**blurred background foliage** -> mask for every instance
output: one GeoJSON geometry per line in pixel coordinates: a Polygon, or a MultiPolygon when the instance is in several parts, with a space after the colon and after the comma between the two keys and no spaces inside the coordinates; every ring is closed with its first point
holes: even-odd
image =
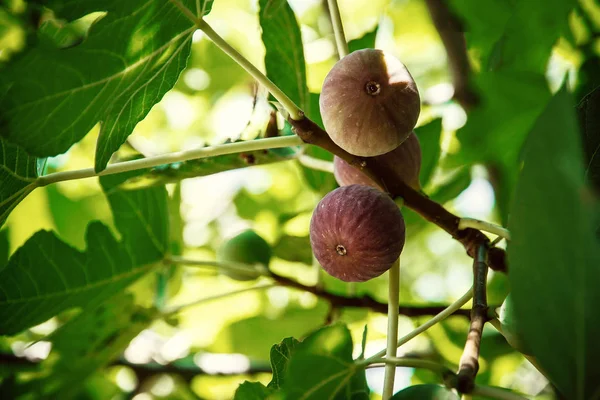
{"type": "MultiPolygon", "coordinates": [[[[429,167],[423,168],[425,192],[457,214],[505,224],[519,166],[518,155],[525,136],[551,96],[566,79],[583,97],[600,79],[600,5],[593,0],[536,2],[498,1],[449,1],[464,26],[473,73],[473,85],[482,102],[468,114],[454,99],[446,52],[423,0],[339,0],[347,36],[358,47],[371,43],[396,55],[408,66],[420,90],[423,106],[417,130],[429,167]]],[[[367,355],[385,347],[386,316],[364,309],[332,310],[328,303],[307,292],[281,287],[251,291],[192,306],[168,318],[159,318],[156,310],[246,288],[256,283],[237,281],[214,269],[176,266],[146,276],[94,314],[67,312],[16,336],[0,338],[0,350],[7,362],[0,363],[0,387],[8,393],[15,379],[51,386],[85,399],[230,399],[240,383],[247,379],[269,383],[269,349],[289,335],[300,338],[332,319],[349,324],[358,355],[363,326],[368,325],[367,355]]],[[[353,287],[318,272],[313,263],[308,238],[309,219],[318,200],[337,185],[331,174],[302,166],[295,155],[278,153],[267,157],[290,157],[287,161],[232,170],[167,184],[171,222],[171,251],[191,259],[215,261],[217,249],[242,230],[253,229],[274,248],[270,269],[307,285],[320,285],[335,294],[367,294],[385,303],[387,290],[386,275],[353,287]]],[[[263,136],[272,112],[265,91],[256,87],[251,77],[198,31],[194,36],[189,63],[176,84],[137,127],[115,159],[124,159],[137,154],[146,156],[263,136]]],[[[46,228],[80,251],[85,248],[84,234],[89,221],[100,220],[118,236],[108,202],[96,178],[59,183],[33,192],[12,213],[0,234],[0,267],[33,233],[46,228]]],[[[460,244],[410,210],[403,210],[407,223],[407,243],[401,258],[401,304],[446,304],[463,294],[471,286],[471,261],[460,244]]],[[[485,326],[478,383],[508,387],[540,399],[554,398],[543,377],[491,327],[485,326]]],[[[325,76],[338,58],[326,9],[326,0],[289,0],[302,30],[309,92],[318,93],[325,76]]],[[[258,18],[258,0],[217,0],[207,20],[224,38],[262,70],[265,53],[258,18]]],[[[454,316],[406,345],[402,351],[457,366],[469,321],[454,316]]],[[[19,56],[35,29],[24,0],[4,0],[0,13],[0,64],[19,56]]],[[[48,161],[48,172],[79,169],[92,166],[98,126],[67,152],[48,161]]],[[[40,29],[63,46],[73,45],[90,24],[57,20],[44,14],[40,29]]],[[[509,289],[505,275],[490,273],[488,303],[500,306],[509,289]]],[[[434,381],[430,372],[398,368],[396,388],[434,381]]],[[[368,369],[367,376],[374,400],[380,397],[384,369],[368,369]]],[[[400,336],[426,319],[400,317],[400,336]]],[[[313,149],[311,155],[331,160],[331,156],[313,149]]],[[[234,166],[235,157],[225,161],[234,166]]]]}

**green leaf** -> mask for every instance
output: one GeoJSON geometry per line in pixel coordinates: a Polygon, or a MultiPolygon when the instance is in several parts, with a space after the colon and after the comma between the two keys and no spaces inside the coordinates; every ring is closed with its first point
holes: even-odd
{"type": "Polygon", "coordinates": [[[364,370],[356,365],[352,359],[352,339],[349,331],[344,325],[333,325],[321,329],[310,335],[298,345],[288,364],[287,374],[282,389],[287,398],[302,398],[306,400],[317,399],[368,399],[368,390],[364,376],[364,370]]]}
{"type": "Polygon", "coordinates": [[[143,174],[135,176],[129,179],[120,186],[125,189],[139,188],[175,182],[190,178],[214,174],[225,171],[257,165],[264,165],[296,158],[299,153],[298,148],[292,147],[264,150],[233,154],[204,158],[177,163],[167,164],[150,169],[143,174]]]}
{"type": "Polygon", "coordinates": [[[390,400],[458,400],[461,398],[456,394],[443,386],[431,384],[423,384],[409,387],[396,393],[390,400]]]}
{"type": "Polygon", "coordinates": [[[348,42],[349,53],[353,52],[357,50],[368,48],[375,48],[375,44],[376,36],[379,28],[379,24],[371,31],[366,33],[360,38],[355,39],[348,42]]]}
{"type": "Polygon", "coordinates": [[[22,389],[35,393],[44,398],[60,398],[65,399],[74,397],[85,387],[81,384],[94,373],[119,357],[134,338],[144,329],[148,327],[157,315],[157,311],[153,309],[144,309],[134,304],[134,299],[132,295],[120,294],[94,308],[81,313],[53,332],[49,338],[53,345],[52,352],[59,357],[52,365],[52,374],[47,377],[30,381],[22,389]]]}
{"type": "Polygon", "coordinates": [[[600,191],[600,87],[598,87],[582,99],[577,108],[578,109],[579,123],[583,139],[583,145],[585,156],[585,160],[586,168],[585,173],[588,180],[600,191]]]}
{"type": "Polygon", "coordinates": [[[24,199],[36,187],[35,180],[42,172],[45,162],[46,161],[29,155],[22,149],[0,138],[0,227],[3,225],[10,213],[18,203],[24,199]]]}
{"type": "Polygon", "coordinates": [[[279,389],[283,386],[288,364],[293,353],[300,342],[292,337],[284,338],[281,343],[273,345],[270,352],[270,358],[273,375],[271,382],[268,385],[269,388],[279,389]]]}
{"type": "Polygon", "coordinates": [[[284,235],[278,240],[273,249],[275,256],[282,259],[293,262],[300,262],[308,265],[312,265],[313,256],[309,236],[301,237],[284,235]]]}
{"type": "MultiPolygon", "coordinates": [[[[96,152],[95,169],[99,171],[104,169],[111,156],[127,138],[137,124],[175,83],[187,60],[190,50],[192,35],[196,28],[177,6],[176,2],[147,2],[140,0],[123,1],[115,0],[60,1],[56,0],[47,4],[59,17],[73,20],[98,11],[105,11],[106,15],[94,25],[85,41],[74,47],[62,49],[43,37],[5,68],[0,78],[0,129],[3,135],[35,156],[53,156],[64,152],[101,121],[101,127],[96,152]],[[118,41],[114,36],[118,31],[118,41]]],[[[196,1],[182,0],[182,4],[191,10],[196,10],[196,1]]],[[[209,11],[212,2],[200,1],[205,13],[209,11]]]]}
{"type": "Polygon", "coordinates": [[[515,317],[519,320],[523,338],[547,375],[567,399],[586,399],[595,397],[600,391],[600,368],[596,360],[600,357],[600,313],[600,293],[597,289],[597,283],[600,279],[600,252],[593,225],[593,208],[598,209],[597,201],[584,184],[584,167],[582,161],[582,151],[573,104],[568,92],[563,88],[551,101],[534,126],[524,149],[523,167],[510,216],[509,227],[512,237],[508,250],[511,293],[514,304],[515,317]]]}
{"type": "Polygon", "coordinates": [[[8,261],[9,257],[9,235],[8,237],[9,232],[8,229],[4,229],[0,230],[0,271],[5,266],[8,261]]]}
{"type": "Polygon", "coordinates": [[[138,171],[111,176],[102,177],[101,182],[112,209],[115,224],[122,237],[122,243],[117,242],[105,225],[94,221],[88,227],[86,234],[87,250],[81,252],[63,242],[53,233],[46,231],[37,232],[13,255],[4,269],[0,271],[0,334],[13,334],[44,321],[62,311],[75,307],[91,307],[119,292],[154,267],[154,263],[162,259],[168,247],[167,193],[163,186],[143,190],[123,191],[116,187],[138,171]]]}
{"type": "Polygon", "coordinates": [[[504,72],[481,73],[476,79],[477,88],[482,95],[481,105],[470,114],[467,124],[456,133],[461,145],[460,152],[454,158],[461,165],[467,162],[474,162],[494,160],[499,160],[515,166],[522,145],[528,133],[550,98],[550,93],[544,76],[539,74],[504,72]]]}
{"type": "Polygon", "coordinates": [[[274,392],[273,389],[266,387],[260,382],[253,382],[245,381],[238,387],[235,393],[234,400],[264,400],[268,398],[268,396],[274,392]]]}
{"type": "Polygon", "coordinates": [[[265,65],[268,77],[294,102],[310,116],[310,96],[306,82],[306,70],[301,33],[299,26],[293,11],[286,0],[259,0],[260,11],[259,20],[262,31],[262,40],[266,48],[265,65]]]}
{"type": "Polygon", "coordinates": [[[87,229],[87,251],[82,253],[62,242],[51,232],[41,231],[32,236],[10,259],[6,267],[0,271],[0,334],[9,335],[18,333],[24,329],[42,322],[62,311],[74,307],[84,307],[96,304],[122,290],[143,274],[149,271],[152,265],[133,265],[132,256],[125,247],[119,245],[105,226],[99,223],[91,223],[87,229]]]}
{"type": "Polygon", "coordinates": [[[164,186],[153,187],[145,189],[131,190],[122,190],[117,187],[132,176],[139,175],[139,171],[101,177],[100,180],[111,207],[115,224],[123,237],[122,243],[128,251],[135,265],[142,265],[160,260],[169,248],[169,237],[167,193],[164,186]]]}
{"type": "Polygon", "coordinates": [[[568,29],[568,17],[576,2],[575,0],[549,0],[542,2],[529,1],[525,2],[519,1],[513,3],[513,8],[504,30],[502,40],[498,41],[494,50],[496,59],[493,67],[518,71],[528,71],[543,74],[546,69],[549,56],[555,43],[563,32],[568,29]]]}
{"type": "Polygon", "coordinates": [[[568,16],[575,3],[575,0],[551,0],[546,2],[491,0],[486,2],[486,7],[479,7],[480,3],[475,0],[452,0],[452,5],[455,12],[463,19],[465,27],[468,46],[475,49],[482,59],[484,70],[499,69],[533,72],[543,74],[553,46],[562,33],[568,28],[568,16]]]}
{"type": "Polygon", "coordinates": [[[438,164],[441,152],[440,141],[442,130],[442,123],[441,119],[436,119],[425,125],[415,129],[415,132],[418,138],[421,147],[422,155],[420,178],[421,185],[424,187],[428,184],[430,179],[438,164]]]}

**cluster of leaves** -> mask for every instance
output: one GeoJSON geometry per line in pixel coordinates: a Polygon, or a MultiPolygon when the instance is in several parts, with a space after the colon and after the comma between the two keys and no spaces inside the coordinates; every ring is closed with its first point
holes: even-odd
{"type": "MultiPolygon", "coordinates": [[[[585,399],[598,394],[600,320],[596,311],[600,297],[594,286],[600,278],[600,224],[597,194],[600,189],[600,92],[599,55],[593,51],[599,23],[573,0],[554,0],[542,3],[494,0],[481,7],[477,1],[451,1],[452,10],[463,23],[469,50],[479,67],[470,80],[480,102],[470,111],[467,124],[456,132],[461,150],[440,158],[441,120],[435,119],[416,129],[423,149],[422,185],[431,189],[430,197],[441,204],[453,199],[470,184],[469,165],[484,164],[490,171],[501,219],[507,222],[513,238],[508,250],[510,267],[509,280],[521,335],[549,379],[566,398],[585,399]],[[546,80],[547,66],[557,42],[584,57],[574,96],[563,88],[554,94],[546,80]],[[434,171],[453,170],[442,183],[433,183],[434,171]],[[568,24],[573,16],[584,22],[583,34],[568,24]]],[[[214,1],[101,1],[31,0],[16,14],[16,1],[0,7],[0,21],[24,26],[25,46],[0,67],[0,226],[25,197],[41,185],[49,157],[62,154],[100,123],[94,171],[102,171],[136,126],[176,82],[190,55],[195,27],[183,10],[194,10],[198,16],[208,15],[214,1]]],[[[98,220],[87,227],[84,252],[49,231],[39,231],[9,257],[7,231],[0,231],[0,335],[15,335],[58,314],[64,324],[49,337],[55,356],[29,371],[27,380],[16,380],[18,370],[0,371],[2,393],[17,397],[26,393],[49,398],[76,396],[82,381],[92,384],[95,373],[119,357],[132,339],[161,315],[154,307],[142,307],[122,291],[160,266],[172,249],[172,231],[182,229],[169,211],[166,183],[252,165],[295,159],[299,153],[295,148],[215,157],[100,178],[118,235],[98,220]],[[75,318],[64,312],[74,308],[82,309],[75,318]]],[[[369,399],[362,359],[353,360],[351,332],[341,324],[318,330],[300,342],[290,338],[271,348],[273,377],[268,386],[246,382],[239,387],[235,399],[294,398],[369,399]]],[[[267,76],[319,125],[318,94],[309,92],[300,26],[291,7],[285,0],[258,0],[267,76]]],[[[312,259],[307,237],[281,236],[273,249],[279,259],[311,265],[312,259]]],[[[442,386],[414,386],[397,393],[394,399],[456,397],[442,386]]],[[[322,195],[336,186],[331,174],[302,167],[303,177],[311,188],[322,195]]],[[[235,200],[240,216],[252,219],[265,204],[243,191],[235,200]]],[[[376,29],[349,43],[350,50],[375,46],[376,29]]],[[[425,227],[424,219],[406,210],[407,229],[414,235],[425,227]]],[[[332,155],[319,148],[307,148],[307,155],[331,161],[332,155]]],[[[482,348],[482,355],[501,356],[508,346],[503,342],[503,350],[482,348]]],[[[281,224],[298,214],[278,213],[281,224]]],[[[329,282],[331,291],[340,290],[339,283],[329,282]]],[[[450,325],[443,325],[445,330],[457,335],[450,325]]],[[[464,333],[452,340],[464,343],[464,333]]]]}

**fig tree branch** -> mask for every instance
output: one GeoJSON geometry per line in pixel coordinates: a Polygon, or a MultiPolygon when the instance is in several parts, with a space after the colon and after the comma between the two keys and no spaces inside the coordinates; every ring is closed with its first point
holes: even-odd
{"type": "Polygon", "coordinates": [[[486,289],[488,268],[485,261],[486,254],[485,245],[480,245],[477,250],[477,254],[473,264],[474,285],[473,286],[473,306],[471,310],[471,320],[470,327],[463,353],[460,360],[457,376],[457,390],[461,393],[472,393],[475,386],[474,380],[479,368],[478,357],[479,359],[480,344],[484,325],[488,318],[487,293],[486,289]]]}
{"type": "Polygon", "coordinates": [[[205,147],[184,151],[171,153],[145,158],[109,164],[106,169],[98,173],[92,168],[52,173],[38,178],[35,183],[36,187],[42,187],[57,182],[87,178],[114,174],[147,168],[155,167],[161,165],[221,155],[238,153],[250,151],[296,146],[303,144],[302,140],[295,136],[282,136],[271,138],[259,139],[205,147]]]}
{"type": "MultiPolygon", "coordinates": [[[[386,314],[388,308],[387,303],[382,303],[367,295],[359,297],[338,295],[327,291],[319,286],[305,285],[293,279],[283,276],[271,271],[263,271],[262,275],[275,281],[278,285],[310,293],[329,302],[334,307],[366,308],[376,312],[386,314]]],[[[470,317],[470,310],[464,310],[459,308],[469,300],[470,297],[457,306],[456,302],[451,305],[452,309],[448,310],[448,306],[413,306],[399,305],[399,314],[411,317],[415,317],[435,315],[444,312],[445,317],[452,315],[458,315],[466,317],[470,317]]],[[[165,264],[173,264],[206,267],[225,269],[230,269],[238,273],[244,269],[248,270],[248,266],[244,267],[244,264],[237,264],[214,261],[205,261],[195,260],[172,256],[164,261],[165,264]]],[[[253,290],[257,287],[253,287],[249,290],[253,290]]]]}
{"type": "Polygon", "coordinates": [[[329,13],[332,24],[333,29],[339,57],[340,59],[348,55],[349,51],[343,28],[340,11],[336,0],[328,0],[327,4],[328,4],[329,13]]]}
{"type": "MultiPolygon", "coordinates": [[[[315,286],[304,285],[292,279],[271,272],[270,275],[279,285],[311,293],[327,301],[336,307],[366,308],[379,313],[386,314],[388,307],[386,303],[382,303],[367,295],[359,297],[350,297],[331,293],[315,286]]],[[[399,314],[410,317],[414,317],[435,315],[446,309],[446,306],[413,306],[399,305],[399,314]]],[[[459,315],[467,317],[470,315],[470,310],[456,309],[449,315],[459,315]]]]}
{"type": "Polygon", "coordinates": [[[437,29],[446,51],[454,89],[454,97],[465,110],[472,108],[477,102],[477,98],[475,94],[469,87],[469,77],[471,72],[471,68],[468,57],[465,39],[462,31],[460,22],[452,13],[449,9],[446,0],[425,0],[434,25],[437,29]]]}
{"type": "Polygon", "coordinates": [[[289,120],[295,132],[299,136],[307,143],[318,146],[336,155],[366,174],[389,193],[393,197],[401,197],[405,205],[418,213],[427,220],[437,225],[463,244],[469,255],[474,258],[476,249],[480,245],[484,245],[491,250],[495,248],[493,257],[488,257],[489,267],[497,271],[507,271],[503,249],[489,247],[489,239],[480,231],[472,228],[460,229],[459,224],[461,219],[447,210],[440,204],[430,199],[423,193],[415,190],[405,183],[388,164],[381,162],[380,156],[374,157],[359,157],[351,154],[342,149],[334,143],[325,131],[312,121],[306,117],[300,120],[289,120]]]}

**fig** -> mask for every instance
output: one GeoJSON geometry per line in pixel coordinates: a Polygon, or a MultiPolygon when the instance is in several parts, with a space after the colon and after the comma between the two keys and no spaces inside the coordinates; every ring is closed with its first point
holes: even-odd
{"type": "Polygon", "coordinates": [[[356,156],[372,157],[390,152],[406,140],[415,126],[420,112],[420,98],[415,82],[407,69],[401,61],[387,53],[376,49],[362,49],[351,53],[337,62],[325,78],[320,97],[320,111],[325,128],[331,138],[339,147],[356,156]]]}
{"type": "Polygon", "coordinates": [[[399,257],[405,242],[405,223],[399,209],[392,199],[385,193],[369,186],[355,184],[338,188],[326,195],[318,204],[312,216],[310,224],[310,242],[314,255],[326,272],[342,281],[351,282],[363,282],[379,276],[389,269],[399,257]]]}
{"type": "MultiPolygon", "coordinates": [[[[421,150],[418,138],[414,131],[403,144],[390,152],[377,157],[378,162],[389,165],[397,174],[401,179],[415,190],[421,190],[419,178],[421,163],[421,150]]],[[[374,187],[381,190],[384,190],[370,178],[357,168],[352,166],[339,157],[334,156],[334,175],[336,180],[340,186],[346,186],[352,184],[362,184],[374,187]]]]}
{"type": "Polygon", "coordinates": [[[248,270],[235,271],[231,269],[221,268],[220,272],[236,280],[244,281],[257,279],[261,274],[260,270],[268,268],[272,253],[271,247],[262,237],[252,230],[246,230],[227,241],[217,252],[217,261],[234,263],[240,267],[246,266],[248,270]]]}

